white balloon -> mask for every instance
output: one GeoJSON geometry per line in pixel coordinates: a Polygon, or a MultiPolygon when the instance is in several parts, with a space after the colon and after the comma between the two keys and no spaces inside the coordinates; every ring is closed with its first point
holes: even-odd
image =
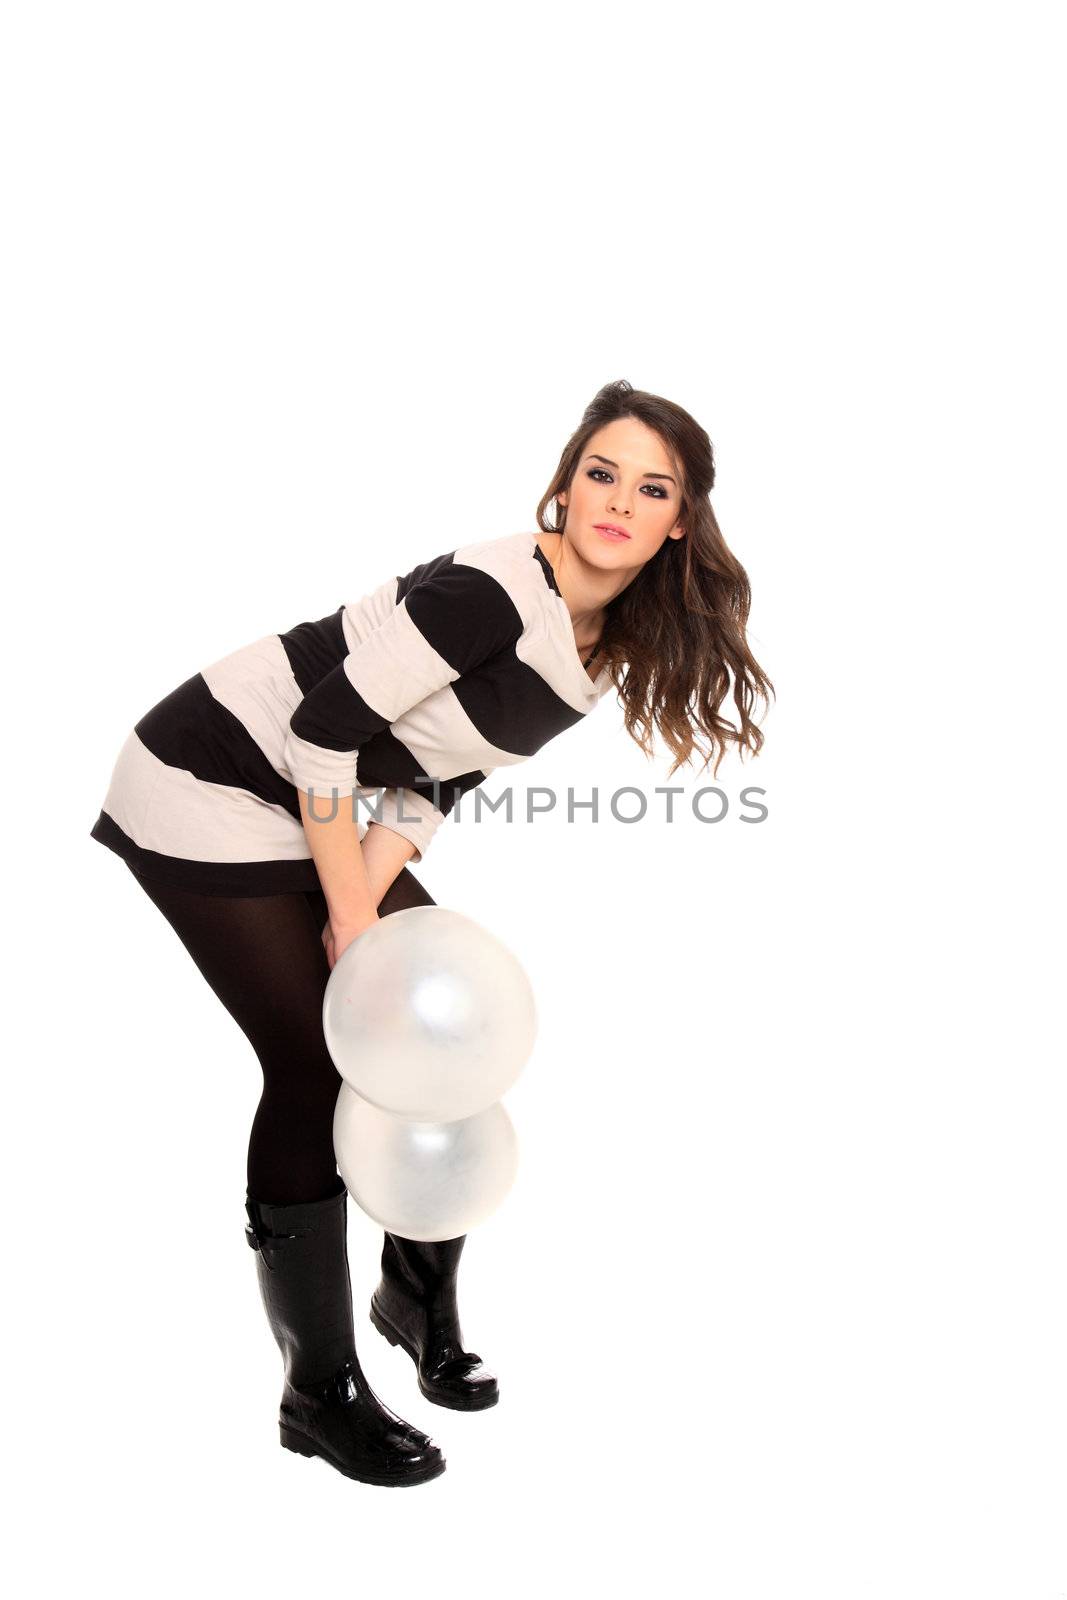
{"type": "Polygon", "coordinates": [[[518,1144],[511,1118],[499,1103],[468,1118],[441,1123],[407,1120],[379,1110],[345,1084],[341,1085],[334,1116],[333,1135],[338,1167],[350,1194],[365,1213],[390,1232],[418,1241],[438,1241],[463,1235],[498,1208],[513,1184],[518,1164],[518,1144]]]}
{"type": "Polygon", "coordinates": [[[441,906],[419,906],[386,915],[348,945],[329,976],[323,1003],[323,1027],[328,1049],[341,1076],[364,1100],[396,1116],[422,1122],[447,1122],[472,1116],[497,1102],[519,1075],[532,1050],[537,1026],[533,989],[521,965],[507,947],[474,920],[441,906]]]}

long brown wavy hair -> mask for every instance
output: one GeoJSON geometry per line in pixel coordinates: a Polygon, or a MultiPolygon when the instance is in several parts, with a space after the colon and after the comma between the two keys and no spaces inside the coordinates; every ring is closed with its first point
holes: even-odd
{"type": "Polygon", "coordinates": [[[707,432],[680,406],[658,395],[637,389],[622,378],[599,389],[561,454],[559,465],[537,508],[537,524],[543,532],[563,533],[567,509],[556,502],[557,523],[546,521],[546,508],[561,491],[567,492],[590,437],[606,424],[623,417],[635,417],[659,435],[681,478],[683,539],[668,539],[625,589],[607,604],[600,647],[623,705],[626,730],[648,757],[653,755],[653,732],[656,728],[674,757],[668,776],[698,753],[704,766],[714,758],[714,776],[729,742],[737,744],[740,757],[757,754],[765,741],[751,714],[760,700],[768,707],[774,688],[748,648],[745,632],[752,597],[747,573],[726,545],[708,497],[716,479],[713,447],[707,432]],[[730,687],[731,672],[739,727],[718,714],[730,687]]]}

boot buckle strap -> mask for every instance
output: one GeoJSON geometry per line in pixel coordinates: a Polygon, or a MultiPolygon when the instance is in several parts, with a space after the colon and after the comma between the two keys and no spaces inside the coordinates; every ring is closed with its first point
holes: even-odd
{"type": "Polygon", "coordinates": [[[288,1239],[306,1236],[313,1231],[310,1227],[292,1227],[285,1229],[276,1229],[275,1220],[271,1213],[279,1208],[264,1207],[251,1200],[246,1200],[245,1208],[248,1219],[245,1228],[246,1239],[251,1248],[260,1250],[265,1243],[276,1244],[288,1239]],[[265,1208],[268,1216],[263,1215],[265,1208]]]}
{"type": "Polygon", "coordinates": [[[245,1240],[251,1248],[266,1254],[289,1240],[308,1236],[312,1230],[308,1229],[299,1229],[285,1233],[257,1232],[255,1225],[251,1222],[245,1224],[245,1240]]]}

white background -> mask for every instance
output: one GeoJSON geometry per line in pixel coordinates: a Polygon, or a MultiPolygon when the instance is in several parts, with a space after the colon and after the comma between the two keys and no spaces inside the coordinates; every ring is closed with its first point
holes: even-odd
{"type": "MultiPolygon", "coordinates": [[[[589,1585],[723,1596],[1053,1600],[1067,1593],[1065,1091],[1060,1016],[1062,686],[1053,662],[1061,609],[1063,369],[1060,64],[1052,47],[1053,8],[1040,5],[376,6],[187,3],[11,7],[3,24],[4,440],[7,450],[8,913],[14,947],[5,1187],[7,1466],[16,1473],[19,1594],[97,1582],[114,1594],[573,1594],[589,1585]],[[366,1317],[381,1233],[349,1207],[359,1351],[378,1394],[443,1444],[445,1476],[404,1493],[368,1488],[278,1448],[279,1366],[243,1234],[245,1142],[260,1088],[253,1052],[119,861],[89,838],[121,740],[143,712],[208,660],[337,606],[459,542],[528,529],[561,449],[595,390],[617,376],[681,402],[712,434],[720,473],[712,504],[754,587],[751,645],[779,691],[759,761],[719,769],[735,809],[722,824],[604,821],[446,824],[419,874],[434,897],[491,927],[527,965],[542,1011],[537,1050],[507,1102],[522,1141],[517,1186],[468,1243],[460,1278],[464,1335],[500,1376],[501,1404],[480,1416],[432,1408],[366,1317]],[[767,789],[768,822],[741,825],[735,801],[746,782],[767,789]]],[[[510,776],[516,786],[663,785],[669,760],[644,760],[609,694],[595,715],[510,776]]]]}

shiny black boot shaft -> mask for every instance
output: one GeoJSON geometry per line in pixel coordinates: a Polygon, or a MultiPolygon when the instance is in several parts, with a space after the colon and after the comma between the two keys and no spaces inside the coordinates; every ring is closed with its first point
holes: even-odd
{"type": "Polygon", "coordinates": [[[464,1351],[457,1302],[457,1273],[466,1235],[438,1242],[415,1241],[386,1232],[383,1245],[381,1280],[371,1299],[370,1320],[389,1342],[404,1349],[415,1363],[420,1391],[433,1402],[453,1409],[478,1410],[496,1404],[499,1398],[497,1379],[476,1353],[464,1351]]]}
{"type": "Polygon", "coordinates": [[[427,1481],[445,1470],[445,1459],[433,1440],[385,1407],[367,1383],[356,1354],[347,1243],[347,1192],[340,1180],[337,1194],[319,1201],[278,1206],[247,1197],[246,1240],[257,1253],[258,1286],[272,1331],[283,1357],[285,1375],[279,1418],[281,1445],[302,1455],[320,1457],[347,1476],[372,1485],[397,1486],[427,1481]]]}

